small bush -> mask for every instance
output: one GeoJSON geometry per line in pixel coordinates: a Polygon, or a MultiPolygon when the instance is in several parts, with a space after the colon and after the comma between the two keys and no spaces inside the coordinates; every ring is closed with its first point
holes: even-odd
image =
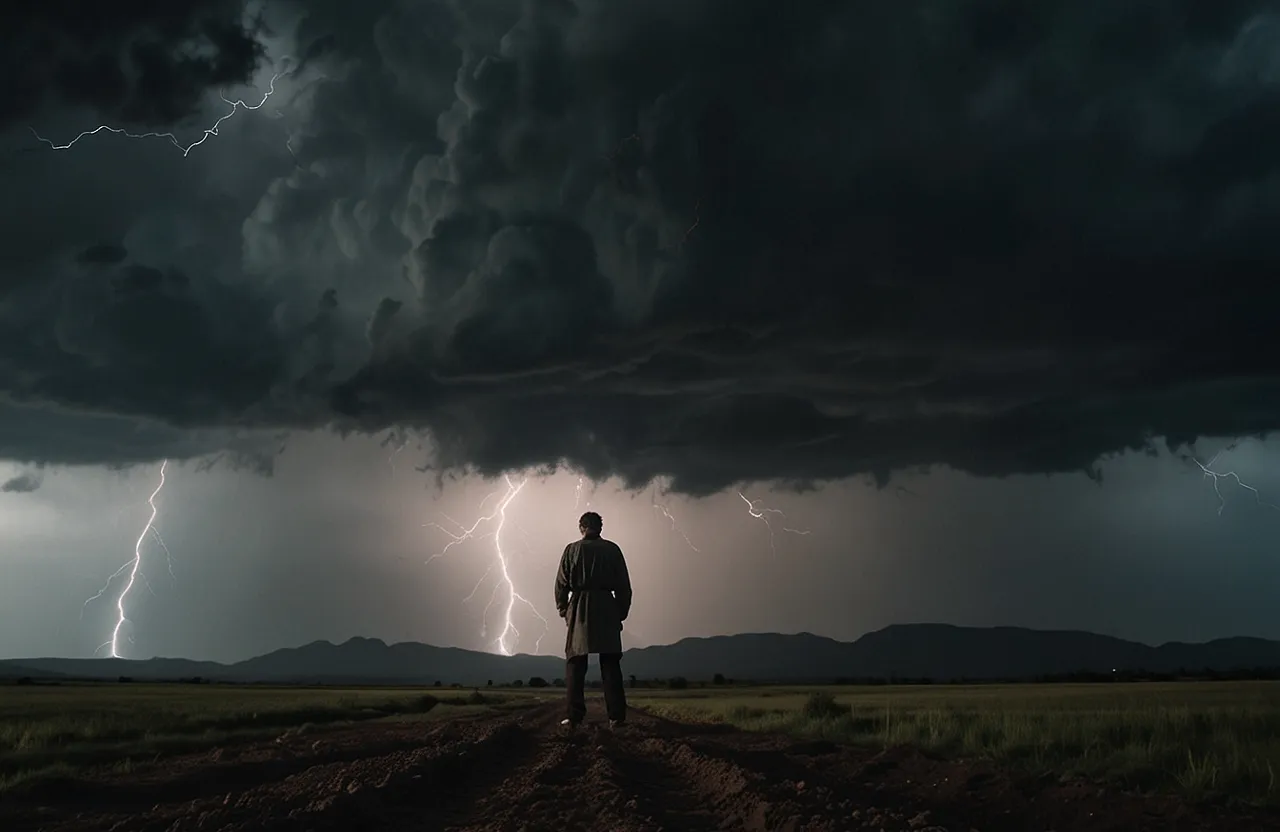
{"type": "Polygon", "coordinates": [[[841,705],[831,694],[824,692],[814,692],[809,695],[802,707],[802,714],[808,719],[831,719],[851,715],[851,707],[847,705],[841,705]]]}

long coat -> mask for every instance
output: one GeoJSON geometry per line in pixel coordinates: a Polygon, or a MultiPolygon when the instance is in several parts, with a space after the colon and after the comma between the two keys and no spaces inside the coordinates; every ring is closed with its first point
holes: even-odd
{"type": "Polygon", "coordinates": [[[632,591],[626,562],[620,547],[609,540],[591,534],[567,545],[561,559],[555,583],[555,598],[557,610],[567,624],[565,652],[567,658],[595,653],[622,653],[621,633],[622,623],[628,616],[632,600],[632,591]]]}

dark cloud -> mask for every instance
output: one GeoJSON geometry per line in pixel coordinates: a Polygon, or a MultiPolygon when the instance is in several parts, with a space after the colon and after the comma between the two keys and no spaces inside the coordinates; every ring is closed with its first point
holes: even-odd
{"type": "Polygon", "coordinates": [[[43,482],[43,477],[37,473],[26,473],[12,477],[0,484],[0,493],[29,493],[38,490],[43,482]]]}
{"type": "Polygon", "coordinates": [[[367,336],[371,345],[376,346],[386,337],[394,324],[394,319],[396,315],[403,306],[402,302],[389,298],[383,298],[374,312],[369,321],[367,332],[367,336]]]}
{"type": "Polygon", "coordinates": [[[125,261],[128,252],[121,246],[114,244],[99,244],[88,248],[81,252],[77,259],[81,264],[89,266],[98,265],[113,266],[125,261]]]}
{"type": "Polygon", "coordinates": [[[263,285],[180,282],[165,263],[109,263],[113,278],[24,313],[26,328],[0,330],[0,383],[11,398],[205,429],[335,426],[343,430],[428,429],[443,465],[491,471],[566,461],[597,477],[615,473],[636,484],[668,474],[675,489],[703,493],[743,479],[815,480],[941,464],[984,475],[1087,469],[1111,451],[1275,429],[1280,398],[1271,315],[1280,260],[1280,174],[1271,152],[1280,136],[1280,12],[1266,0],[1167,0],[1121,9],[1100,1],[836,2],[613,0],[446,3],[308,3],[291,47],[315,79],[291,101],[293,170],[272,183],[242,226],[244,269],[263,285]]]}
{"type": "Polygon", "coordinates": [[[46,105],[88,106],[102,115],[136,124],[169,124],[193,114],[209,89],[244,83],[264,54],[242,0],[128,0],[107,4],[84,3],[77,0],[43,0],[13,5],[6,10],[0,36],[0,71],[7,80],[7,92],[0,106],[0,128],[29,117],[46,105]]]}

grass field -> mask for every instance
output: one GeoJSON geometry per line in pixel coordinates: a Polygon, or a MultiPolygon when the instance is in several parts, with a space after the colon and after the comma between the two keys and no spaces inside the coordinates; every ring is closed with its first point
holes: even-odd
{"type": "Polygon", "coordinates": [[[657,714],[675,719],[726,722],[748,730],[780,731],[799,736],[880,747],[909,744],[956,756],[987,758],[1024,769],[1113,779],[1135,788],[1181,791],[1194,799],[1211,794],[1269,803],[1280,802],[1280,682],[881,687],[802,689],[784,687],[752,690],[634,691],[631,700],[657,714]]]}
{"type": "Polygon", "coordinates": [[[470,692],[417,689],[232,687],[219,685],[71,684],[51,686],[0,686],[0,793],[50,777],[71,776],[87,767],[109,765],[122,772],[137,762],[152,760],[160,756],[278,734],[285,729],[373,719],[400,718],[433,719],[500,704],[503,698],[488,693],[478,697],[470,692]]]}
{"type": "MultiPolygon", "coordinates": [[[[629,690],[631,703],[672,719],[729,723],[748,730],[769,730],[878,748],[906,744],[963,757],[981,757],[1025,770],[1109,778],[1137,788],[1180,791],[1194,798],[1216,793],[1257,802],[1280,803],[1280,682],[1222,683],[794,688],[705,688],[681,691],[629,690]]],[[[472,692],[444,689],[254,687],[127,684],[0,686],[0,793],[50,777],[71,776],[90,767],[108,766],[120,771],[165,755],[280,734],[287,729],[375,719],[434,719],[485,708],[513,706],[563,697],[559,689],[472,692]]]]}

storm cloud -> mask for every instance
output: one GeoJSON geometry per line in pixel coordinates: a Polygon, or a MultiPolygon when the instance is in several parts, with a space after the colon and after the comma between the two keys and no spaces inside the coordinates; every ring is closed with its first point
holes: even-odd
{"type": "MultiPolygon", "coordinates": [[[[638,485],[663,475],[678,492],[709,493],[741,480],[813,481],[942,465],[981,475],[1085,470],[1119,450],[1270,432],[1280,420],[1274,325],[1280,218],[1280,14],[1274,2],[1169,0],[1119,8],[1102,0],[837,2],[670,0],[316,3],[289,4],[289,54],[306,58],[280,109],[289,137],[261,155],[265,175],[222,186],[198,234],[238,243],[201,260],[155,242],[136,251],[86,221],[36,249],[28,237],[21,268],[0,278],[0,393],[25,430],[0,432],[0,456],[38,462],[121,462],[211,452],[251,433],[329,427],[339,431],[421,430],[431,436],[436,466],[489,472],[560,464],[638,485]],[[144,428],[96,434],[68,427],[75,418],[144,428]]],[[[6,124],[50,102],[92,103],[107,116],[178,119],[206,92],[249,77],[270,55],[235,7],[208,2],[161,7],[143,2],[102,47],[135,82],[106,91],[77,87],[64,57],[23,74],[24,95],[0,117],[6,124]],[[215,48],[181,58],[194,37],[215,48]]],[[[27,23],[70,45],[82,31],[47,12],[27,23]]]]}
{"type": "Polygon", "coordinates": [[[39,489],[44,479],[38,473],[25,473],[9,478],[0,485],[0,493],[30,493],[39,489]]]}
{"type": "Polygon", "coordinates": [[[264,52],[242,2],[234,0],[124,0],[107,4],[88,4],[74,0],[44,0],[38,3],[21,3],[5,11],[5,24],[0,35],[0,66],[7,81],[7,92],[0,106],[0,127],[30,116],[49,104],[89,107],[108,117],[136,124],[167,125],[193,114],[208,89],[246,82],[264,52]]]}

